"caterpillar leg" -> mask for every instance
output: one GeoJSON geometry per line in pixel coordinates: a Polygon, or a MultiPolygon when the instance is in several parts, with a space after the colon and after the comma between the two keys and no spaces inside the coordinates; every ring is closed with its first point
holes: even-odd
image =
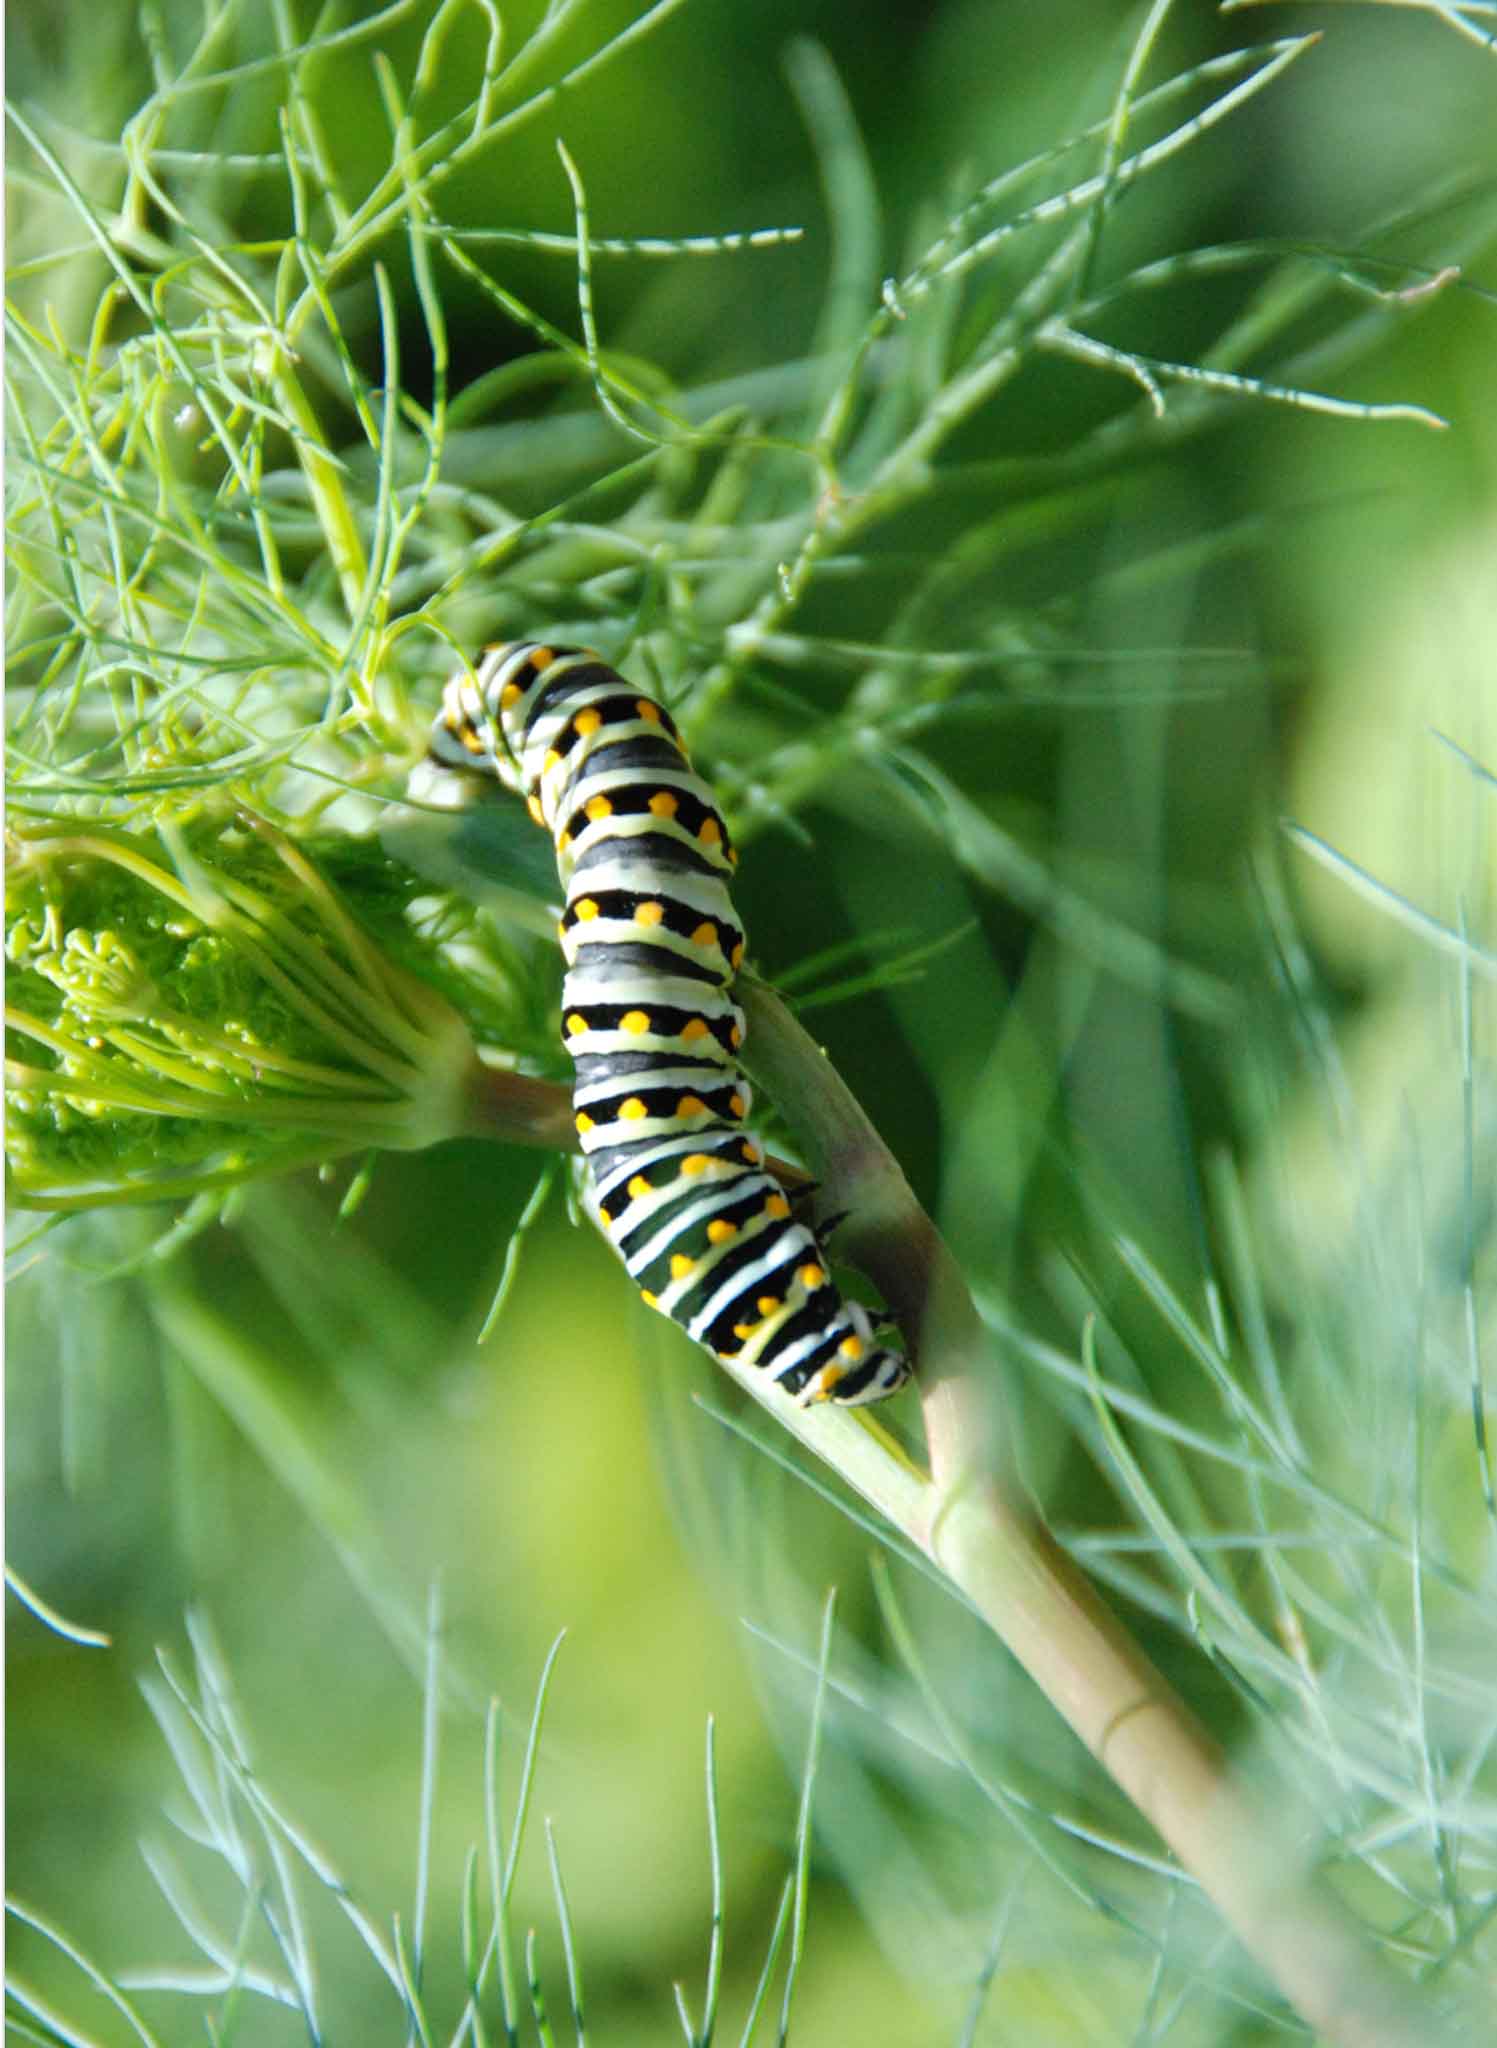
{"type": "Polygon", "coordinates": [[[849,1406],[869,1405],[896,1393],[909,1382],[912,1376],[909,1360],[903,1355],[880,1347],[873,1350],[859,1363],[851,1367],[827,1366],[822,1368],[796,1397],[798,1405],[807,1406],[826,1401],[849,1406]]]}

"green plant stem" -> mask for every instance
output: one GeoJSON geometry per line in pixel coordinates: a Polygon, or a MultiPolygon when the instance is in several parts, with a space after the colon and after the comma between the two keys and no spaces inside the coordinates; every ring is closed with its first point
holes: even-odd
{"type": "Polygon", "coordinates": [[[812,1151],[827,1209],[848,1211],[837,1249],[873,1277],[903,1327],[917,1363],[931,1471],[924,1475],[875,1419],[856,1412],[797,1408],[749,1369],[735,1378],[919,1547],[984,1618],[1223,1914],[1245,1946],[1306,2021],[1342,2048],[1420,2048],[1449,2038],[1432,2006],[1385,1962],[1307,1861],[1313,1845],[1260,1790],[1246,1781],[1055,1540],[1014,1467],[993,1386],[997,1376],[989,1341],[960,1271],[893,1159],[828,1061],[771,990],[743,976],[737,990],[747,1014],[750,1061],[812,1151]]]}
{"type": "Polygon", "coordinates": [[[478,1065],[471,1073],[464,1126],[468,1135],[563,1150],[577,1150],[578,1142],[569,1090],[560,1084],[478,1065]]]}

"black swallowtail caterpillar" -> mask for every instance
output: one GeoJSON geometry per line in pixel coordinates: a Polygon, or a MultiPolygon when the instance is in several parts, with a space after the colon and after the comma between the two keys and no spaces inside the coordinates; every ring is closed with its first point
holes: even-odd
{"type": "Polygon", "coordinates": [[[745,949],[728,890],[737,857],[709,786],[692,770],[670,714],[589,651],[519,642],[486,649],[474,676],[463,670],[448,683],[431,738],[430,758],[442,766],[485,772],[524,796],[532,818],[552,835],[566,906],[559,930],[567,965],[563,989],[564,1038],[576,1068],[574,1111],[587,1171],[588,1203],[645,1299],[714,1353],[760,1367],[800,1402],[868,1403],[896,1391],[910,1375],[906,1357],[875,1343],[865,1309],[840,1297],[814,1233],[798,1219],[744,1126],[751,1096],[738,1062],[745,1021],[729,990],[745,949]]]}

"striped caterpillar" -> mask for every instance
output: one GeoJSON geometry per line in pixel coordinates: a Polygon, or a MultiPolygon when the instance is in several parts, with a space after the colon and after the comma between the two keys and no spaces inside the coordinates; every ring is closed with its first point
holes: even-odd
{"type": "Polygon", "coordinates": [[[559,930],[567,965],[563,989],[563,1036],[576,1068],[574,1111],[587,1171],[588,1204],[648,1304],[672,1318],[715,1355],[759,1367],[799,1402],[868,1403],[894,1392],[910,1377],[907,1358],[875,1343],[865,1309],[840,1297],[815,1234],[797,1218],[743,1125],[752,1096],[738,1064],[745,1019],[728,992],[745,950],[728,891],[737,857],[709,787],[692,769],[669,713],[588,651],[519,641],[486,649],[474,677],[464,670],[447,683],[428,757],[442,767],[480,771],[523,795],[532,818],[552,835],[566,906],[559,930]]]}

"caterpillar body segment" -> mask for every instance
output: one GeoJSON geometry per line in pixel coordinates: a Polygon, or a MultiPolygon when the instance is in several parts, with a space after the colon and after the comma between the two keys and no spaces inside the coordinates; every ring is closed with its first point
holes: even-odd
{"type": "Polygon", "coordinates": [[[464,671],[449,682],[431,737],[429,757],[444,767],[488,773],[524,799],[532,818],[552,836],[566,908],[558,931],[566,960],[561,1029],[575,1067],[574,1112],[587,1172],[587,1203],[645,1299],[716,1355],[759,1367],[800,1402],[868,1403],[896,1391],[910,1376],[906,1357],[876,1343],[866,1311],[839,1295],[814,1232],[796,1217],[745,1126],[752,1094],[739,1065],[745,1018],[730,993],[745,947],[729,891],[737,856],[710,787],[692,769],[668,711],[588,651],[519,641],[486,649],[473,676],[464,671]]]}

